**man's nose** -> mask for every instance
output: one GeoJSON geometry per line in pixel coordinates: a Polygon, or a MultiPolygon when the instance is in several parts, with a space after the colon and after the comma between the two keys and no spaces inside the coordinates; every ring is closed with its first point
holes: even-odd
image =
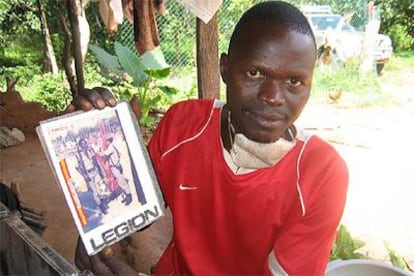
{"type": "Polygon", "coordinates": [[[262,85],[258,94],[258,99],[263,102],[264,102],[270,106],[277,106],[285,104],[286,99],[285,98],[284,84],[283,83],[276,80],[266,80],[262,85]]]}

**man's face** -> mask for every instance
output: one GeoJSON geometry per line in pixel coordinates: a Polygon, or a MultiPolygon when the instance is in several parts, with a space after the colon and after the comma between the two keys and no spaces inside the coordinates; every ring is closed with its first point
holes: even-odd
{"type": "Polygon", "coordinates": [[[87,142],[85,140],[81,140],[79,143],[80,148],[85,151],[88,147],[87,142]]]}
{"type": "Polygon", "coordinates": [[[231,114],[232,121],[237,133],[242,133],[251,140],[266,143],[276,141],[297,118],[309,98],[316,52],[312,37],[281,27],[275,27],[268,24],[251,23],[243,28],[241,34],[235,42],[228,56],[223,54],[220,61],[220,65],[222,77],[227,86],[227,101],[231,114]]]}

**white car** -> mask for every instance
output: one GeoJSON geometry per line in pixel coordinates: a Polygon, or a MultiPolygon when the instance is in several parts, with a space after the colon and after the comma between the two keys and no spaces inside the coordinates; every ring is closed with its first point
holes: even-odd
{"type": "MultiPolygon", "coordinates": [[[[342,15],[331,13],[329,6],[312,6],[313,10],[307,9],[303,9],[304,14],[308,19],[314,33],[316,39],[318,50],[318,59],[322,56],[326,47],[329,47],[336,59],[343,62],[350,58],[360,56],[362,53],[365,36],[365,32],[358,31],[344,20],[342,15]]],[[[375,44],[372,48],[373,53],[373,57],[376,63],[377,73],[380,74],[384,66],[389,60],[393,53],[393,49],[391,40],[389,36],[382,34],[377,34],[375,38],[375,44]]]]}

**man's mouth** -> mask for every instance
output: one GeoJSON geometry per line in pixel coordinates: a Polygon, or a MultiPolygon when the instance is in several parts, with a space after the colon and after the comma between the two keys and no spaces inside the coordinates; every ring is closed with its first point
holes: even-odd
{"type": "Polygon", "coordinates": [[[245,110],[244,114],[250,118],[255,124],[263,128],[274,128],[280,126],[280,125],[285,119],[285,117],[277,113],[273,112],[256,112],[248,110],[249,111],[245,110]]]}

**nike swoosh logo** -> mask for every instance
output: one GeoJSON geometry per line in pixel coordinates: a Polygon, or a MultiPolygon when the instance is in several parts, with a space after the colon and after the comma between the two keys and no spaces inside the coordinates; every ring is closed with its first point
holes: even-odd
{"type": "Polygon", "coordinates": [[[181,183],[179,186],[180,191],[181,190],[195,190],[199,188],[194,186],[191,187],[182,185],[181,183]]]}

